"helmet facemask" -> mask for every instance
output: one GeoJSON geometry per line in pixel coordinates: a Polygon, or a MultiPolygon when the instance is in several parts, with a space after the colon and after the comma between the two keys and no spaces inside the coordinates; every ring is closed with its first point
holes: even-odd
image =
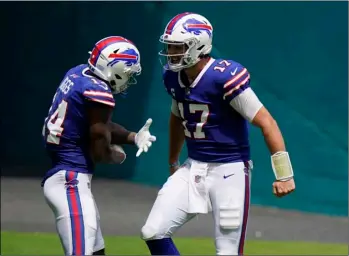
{"type": "Polygon", "coordinates": [[[111,72],[110,77],[108,80],[110,86],[113,94],[127,94],[127,89],[132,85],[138,84],[137,83],[136,75],[137,76],[141,74],[141,68],[140,64],[139,64],[129,67],[125,68],[123,72],[115,73],[111,72]]]}
{"type": "Polygon", "coordinates": [[[159,52],[160,57],[160,61],[163,66],[166,70],[170,70],[176,72],[181,70],[192,66],[196,64],[200,59],[199,57],[201,52],[199,48],[199,41],[195,38],[191,38],[186,40],[182,42],[174,41],[170,41],[163,38],[167,36],[161,36],[159,41],[164,45],[164,49],[159,52]]]}

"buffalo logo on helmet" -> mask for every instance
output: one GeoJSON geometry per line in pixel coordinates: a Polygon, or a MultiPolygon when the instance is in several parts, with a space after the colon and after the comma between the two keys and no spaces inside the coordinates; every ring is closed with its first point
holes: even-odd
{"type": "Polygon", "coordinates": [[[192,18],[183,23],[183,27],[187,32],[192,33],[195,35],[199,35],[203,32],[201,31],[205,31],[208,35],[210,38],[212,35],[212,27],[204,22],[202,22],[196,19],[192,18]]]}
{"type": "Polygon", "coordinates": [[[137,64],[139,57],[138,53],[133,49],[128,49],[121,52],[116,52],[109,54],[108,58],[113,59],[106,65],[111,66],[112,66],[121,61],[125,62],[126,67],[127,66],[131,66],[137,64]]]}

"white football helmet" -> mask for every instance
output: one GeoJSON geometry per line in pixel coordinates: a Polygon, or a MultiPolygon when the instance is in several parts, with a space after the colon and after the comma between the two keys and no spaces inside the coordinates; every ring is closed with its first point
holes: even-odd
{"type": "Polygon", "coordinates": [[[199,61],[201,57],[210,53],[212,49],[212,41],[213,29],[211,23],[204,17],[198,14],[186,12],[178,15],[171,19],[167,25],[163,34],[160,38],[159,41],[164,44],[164,49],[158,53],[162,58],[161,63],[165,68],[176,72],[194,65],[199,61]]]}
{"type": "Polygon", "coordinates": [[[90,58],[88,60],[89,69],[98,77],[108,82],[111,89],[112,93],[117,94],[124,92],[130,85],[138,83],[134,76],[141,74],[140,54],[136,46],[131,41],[119,36],[111,36],[98,41],[90,54],[90,58]]]}

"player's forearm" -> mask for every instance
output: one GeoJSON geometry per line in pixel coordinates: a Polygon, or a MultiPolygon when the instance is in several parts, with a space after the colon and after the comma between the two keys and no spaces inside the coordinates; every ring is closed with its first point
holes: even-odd
{"type": "Polygon", "coordinates": [[[265,141],[268,147],[271,154],[272,168],[276,179],[280,181],[286,181],[293,178],[293,171],[288,152],[286,151],[283,137],[277,123],[265,107],[261,107],[257,113],[253,118],[252,123],[260,128],[264,136],[265,141]]]}
{"type": "MultiPolygon", "coordinates": [[[[285,148],[284,140],[280,130],[275,120],[273,120],[270,124],[262,127],[262,131],[267,145],[271,154],[272,167],[276,180],[281,181],[287,181],[293,178],[294,175],[292,166],[289,155],[285,148]]],[[[293,185],[294,187],[294,182],[293,185]]]]}
{"type": "MultiPolygon", "coordinates": [[[[99,155],[94,157],[95,162],[109,164],[113,164],[120,163],[120,153],[119,153],[114,150],[113,149],[112,145],[108,145],[103,148],[104,149],[99,155]]],[[[101,147],[102,149],[102,146],[101,147]]]]}
{"type": "Polygon", "coordinates": [[[281,132],[278,126],[276,120],[272,119],[263,126],[261,128],[264,138],[271,155],[275,154],[276,152],[285,151],[285,145],[283,137],[281,132]]]}
{"type": "MultiPolygon", "coordinates": [[[[260,128],[263,134],[266,143],[272,156],[274,153],[279,152],[285,151],[285,145],[283,137],[275,119],[271,115],[267,109],[263,105],[258,111],[252,118],[251,114],[249,119],[252,119],[252,124],[260,128]]],[[[251,105],[251,100],[249,105],[244,108],[250,110],[251,108],[247,108],[248,106],[255,105],[257,106],[262,104],[252,104],[251,105]]],[[[246,111],[254,114],[256,108],[253,108],[253,111],[246,111]]],[[[255,99],[252,103],[255,102],[257,101],[255,99]]]]}
{"type": "Polygon", "coordinates": [[[184,143],[185,137],[181,119],[176,116],[175,116],[172,112],[170,116],[169,127],[169,164],[172,164],[178,161],[180,153],[184,143]]]}
{"type": "Polygon", "coordinates": [[[111,144],[116,144],[120,145],[127,144],[135,144],[135,137],[136,133],[134,132],[128,131],[127,129],[120,125],[116,123],[111,122],[109,123],[109,127],[111,134],[111,144]]]}
{"type": "Polygon", "coordinates": [[[121,151],[115,150],[115,145],[111,145],[110,142],[107,137],[103,136],[100,137],[100,138],[93,141],[92,150],[92,152],[93,160],[98,163],[104,163],[113,164],[122,162],[121,158],[124,158],[124,156],[120,156],[123,154],[119,152],[121,151]]]}
{"type": "Polygon", "coordinates": [[[91,153],[95,162],[105,162],[105,163],[109,162],[112,158],[112,151],[110,143],[111,142],[111,138],[110,133],[106,124],[96,124],[90,128],[91,140],[91,153]]]}

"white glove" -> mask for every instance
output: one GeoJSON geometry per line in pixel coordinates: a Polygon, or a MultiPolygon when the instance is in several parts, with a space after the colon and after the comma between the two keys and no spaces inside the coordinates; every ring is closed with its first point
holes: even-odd
{"type": "Polygon", "coordinates": [[[152,125],[152,120],[150,117],[146,122],[144,126],[139,130],[135,137],[135,144],[137,145],[138,149],[137,154],[136,152],[136,157],[138,157],[140,156],[142,152],[147,152],[150,147],[151,147],[152,143],[156,141],[156,137],[150,134],[149,130],[151,123],[152,125]]]}

